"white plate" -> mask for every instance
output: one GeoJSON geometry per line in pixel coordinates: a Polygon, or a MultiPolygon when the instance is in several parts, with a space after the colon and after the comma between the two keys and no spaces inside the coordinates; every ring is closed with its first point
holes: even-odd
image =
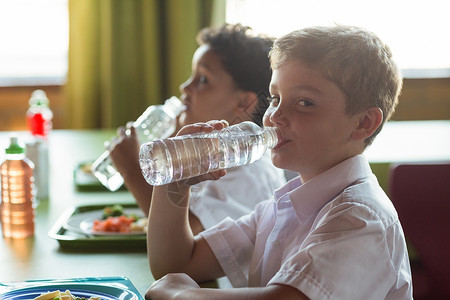
{"type": "MultiPolygon", "coordinates": [[[[89,235],[140,235],[145,234],[145,231],[133,231],[124,233],[120,232],[101,232],[92,230],[94,220],[98,219],[102,219],[103,215],[103,210],[95,210],[91,211],[85,212],[71,216],[63,226],[67,230],[84,234],[89,235]]],[[[133,214],[140,218],[145,217],[142,211],[138,208],[125,208],[123,212],[127,215],[133,214]]]]}

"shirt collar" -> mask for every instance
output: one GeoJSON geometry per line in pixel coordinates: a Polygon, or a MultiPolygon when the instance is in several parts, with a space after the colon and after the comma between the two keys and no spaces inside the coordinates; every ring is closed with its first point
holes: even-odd
{"type": "Polygon", "coordinates": [[[287,199],[290,201],[296,213],[297,217],[301,220],[318,210],[340,193],[347,187],[356,181],[372,173],[370,166],[365,156],[361,154],[348,159],[320,174],[306,183],[302,184],[299,177],[294,178],[279,189],[274,192],[275,199],[279,209],[282,205],[281,203],[287,199]]]}

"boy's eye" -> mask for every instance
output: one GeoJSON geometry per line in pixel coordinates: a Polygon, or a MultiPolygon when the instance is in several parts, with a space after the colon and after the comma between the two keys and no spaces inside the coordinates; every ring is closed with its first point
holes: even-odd
{"type": "Polygon", "coordinates": [[[299,100],[298,103],[299,104],[302,106],[306,107],[310,107],[314,105],[311,101],[303,99],[304,100],[299,100]]]}
{"type": "Polygon", "coordinates": [[[267,99],[270,105],[275,106],[277,106],[279,103],[280,99],[278,97],[270,96],[268,97],[267,98],[267,99]]]}
{"type": "Polygon", "coordinates": [[[207,78],[204,76],[199,76],[199,82],[202,83],[207,83],[207,78]]]}

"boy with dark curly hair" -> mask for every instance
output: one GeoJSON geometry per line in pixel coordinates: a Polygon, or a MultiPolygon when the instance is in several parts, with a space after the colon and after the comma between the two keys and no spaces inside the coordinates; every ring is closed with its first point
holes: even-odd
{"type": "MultiPolygon", "coordinates": [[[[262,126],[262,117],[268,105],[267,100],[271,72],[268,54],[273,43],[272,38],[254,34],[250,28],[239,24],[233,25],[227,24],[218,28],[206,28],[199,33],[197,39],[199,46],[192,58],[192,73],[189,79],[180,85],[181,99],[185,107],[178,119],[178,127],[198,122],[205,122],[212,119],[222,119],[232,124],[250,120],[262,126]]],[[[226,217],[236,219],[252,210],[256,204],[272,195],[272,190],[284,184],[285,180],[283,171],[274,167],[270,160],[268,152],[261,160],[251,165],[231,169],[226,180],[218,182],[203,182],[193,187],[189,218],[193,232],[197,233],[216,224],[226,217]],[[247,189],[252,186],[258,187],[256,191],[249,194],[247,189]]],[[[118,129],[118,138],[111,143],[110,151],[112,160],[138,204],[147,215],[149,210],[153,186],[148,185],[141,172],[139,164],[139,142],[131,123],[126,128],[122,127],[118,129]]]]}

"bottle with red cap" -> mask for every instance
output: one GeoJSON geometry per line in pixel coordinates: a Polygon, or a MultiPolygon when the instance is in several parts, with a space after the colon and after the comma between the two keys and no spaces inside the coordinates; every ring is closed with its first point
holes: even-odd
{"type": "Polygon", "coordinates": [[[32,135],[40,138],[47,139],[49,133],[52,128],[52,122],[53,114],[49,107],[49,100],[46,94],[43,90],[35,90],[32,94],[29,103],[30,106],[26,114],[27,123],[28,129],[32,135]]]}
{"type": "Polygon", "coordinates": [[[52,122],[53,114],[49,106],[49,100],[44,90],[34,90],[29,101],[29,108],[26,115],[27,126],[32,138],[27,143],[27,157],[32,160],[35,166],[34,173],[35,178],[36,194],[37,200],[49,199],[49,165],[48,142],[48,137],[52,127],[52,122]]]}

